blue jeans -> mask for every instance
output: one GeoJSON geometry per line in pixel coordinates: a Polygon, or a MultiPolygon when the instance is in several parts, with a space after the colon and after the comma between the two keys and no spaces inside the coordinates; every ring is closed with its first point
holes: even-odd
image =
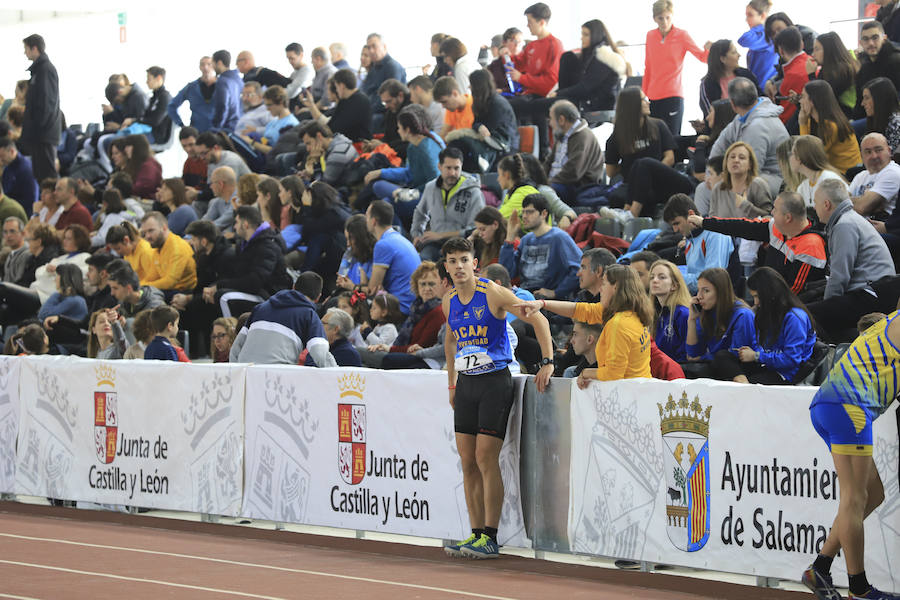
{"type": "Polygon", "coordinates": [[[423,246],[419,251],[420,258],[424,261],[426,260],[434,262],[440,262],[442,243],[430,243],[423,246]]]}
{"type": "Polygon", "coordinates": [[[384,180],[380,179],[373,182],[373,192],[378,199],[384,200],[390,203],[393,203],[393,196],[392,198],[393,191],[401,187],[400,185],[384,180]]]}
{"type": "Polygon", "coordinates": [[[572,206],[576,205],[576,196],[577,188],[574,184],[552,183],[550,185],[562,201],[569,206],[572,206]]]}

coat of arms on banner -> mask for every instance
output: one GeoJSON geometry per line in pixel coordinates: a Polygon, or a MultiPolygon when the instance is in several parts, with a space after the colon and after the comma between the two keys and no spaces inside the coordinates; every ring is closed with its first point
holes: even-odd
{"type": "MultiPolygon", "coordinates": [[[[353,485],[359,484],[364,478],[366,471],[366,406],[362,404],[338,403],[339,469],[342,478],[345,483],[353,485]]],[[[358,374],[352,373],[339,378],[338,383],[341,401],[352,397],[362,400],[365,387],[365,378],[358,374]]]]}
{"type": "MultiPolygon", "coordinates": [[[[118,416],[117,395],[116,391],[94,391],[94,398],[94,442],[98,460],[105,465],[113,462],[116,452],[116,445],[118,425],[118,416]]],[[[95,369],[97,380],[97,387],[107,387],[115,388],[115,374],[112,368],[101,365],[95,369]]]]}
{"type": "Polygon", "coordinates": [[[677,403],[670,394],[665,406],[658,404],[660,416],[665,462],[665,477],[666,529],[671,542],[681,550],[689,552],[697,551],[704,547],[709,537],[710,525],[710,487],[708,438],[711,406],[703,407],[696,396],[691,403],[685,392],[677,403]]]}

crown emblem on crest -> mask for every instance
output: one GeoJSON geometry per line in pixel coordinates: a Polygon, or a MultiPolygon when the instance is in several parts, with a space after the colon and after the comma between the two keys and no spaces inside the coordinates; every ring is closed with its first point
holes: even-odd
{"type": "Polygon", "coordinates": [[[97,381],[97,385],[108,385],[115,388],[115,383],[116,375],[115,371],[110,365],[100,364],[94,368],[97,381]]]}
{"type": "Polygon", "coordinates": [[[693,401],[689,401],[686,391],[682,393],[681,399],[676,402],[670,394],[665,405],[657,403],[661,420],[661,431],[663,435],[676,431],[694,432],[708,438],[709,430],[709,423],[712,406],[708,405],[704,408],[696,395],[693,401]]]}
{"type": "Polygon", "coordinates": [[[341,398],[344,398],[348,396],[362,397],[365,390],[365,377],[358,373],[349,373],[338,378],[338,386],[341,398]]]}

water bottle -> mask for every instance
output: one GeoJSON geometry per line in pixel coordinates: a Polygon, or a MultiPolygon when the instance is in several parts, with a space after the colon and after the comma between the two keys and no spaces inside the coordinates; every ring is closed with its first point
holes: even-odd
{"type": "Polygon", "coordinates": [[[510,71],[514,69],[514,65],[510,56],[507,53],[503,58],[504,62],[505,74],[510,93],[514,95],[519,93],[522,90],[521,85],[514,81],[511,76],[510,71]]]}

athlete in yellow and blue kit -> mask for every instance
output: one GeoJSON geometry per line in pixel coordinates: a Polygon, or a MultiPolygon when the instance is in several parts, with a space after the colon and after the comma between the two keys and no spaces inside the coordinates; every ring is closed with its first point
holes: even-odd
{"type": "Polygon", "coordinates": [[[834,588],[830,574],[831,563],[839,550],[843,549],[849,578],[849,600],[899,600],[900,596],[880,591],[868,583],[864,568],[864,519],[884,500],[884,489],[873,459],[873,421],[887,410],[900,391],[900,328],[899,310],[873,325],[859,336],[835,365],[810,404],[811,421],[816,430],[830,447],[838,477],[840,504],[833,526],[815,562],[803,573],[802,581],[819,599],[838,600],[842,598],[834,588]]]}
{"type": "MultiPolygon", "coordinates": [[[[466,540],[444,547],[449,556],[481,559],[496,558],[499,554],[497,535],[504,494],[499,458],[513,401],[513,386],[508,364],[514,360],[507,333],[506,312],[520,301],[511,291],[473,273],[477,263],[471,242],[462,238],[451,238],[441,247],[445,266],[455,288],[443,297],[443,310],[448,323],[444,346],[447,368],[450,403],[454,410],[455,437],[462,467],[465,496],[472,533],[466,540]]],[[[535,379],[537,390],[543,392],[553,372],[552,343],[548,322],[544,316],[538,312],[522,319],[533,325],[544,357],[535,379]]]]}

